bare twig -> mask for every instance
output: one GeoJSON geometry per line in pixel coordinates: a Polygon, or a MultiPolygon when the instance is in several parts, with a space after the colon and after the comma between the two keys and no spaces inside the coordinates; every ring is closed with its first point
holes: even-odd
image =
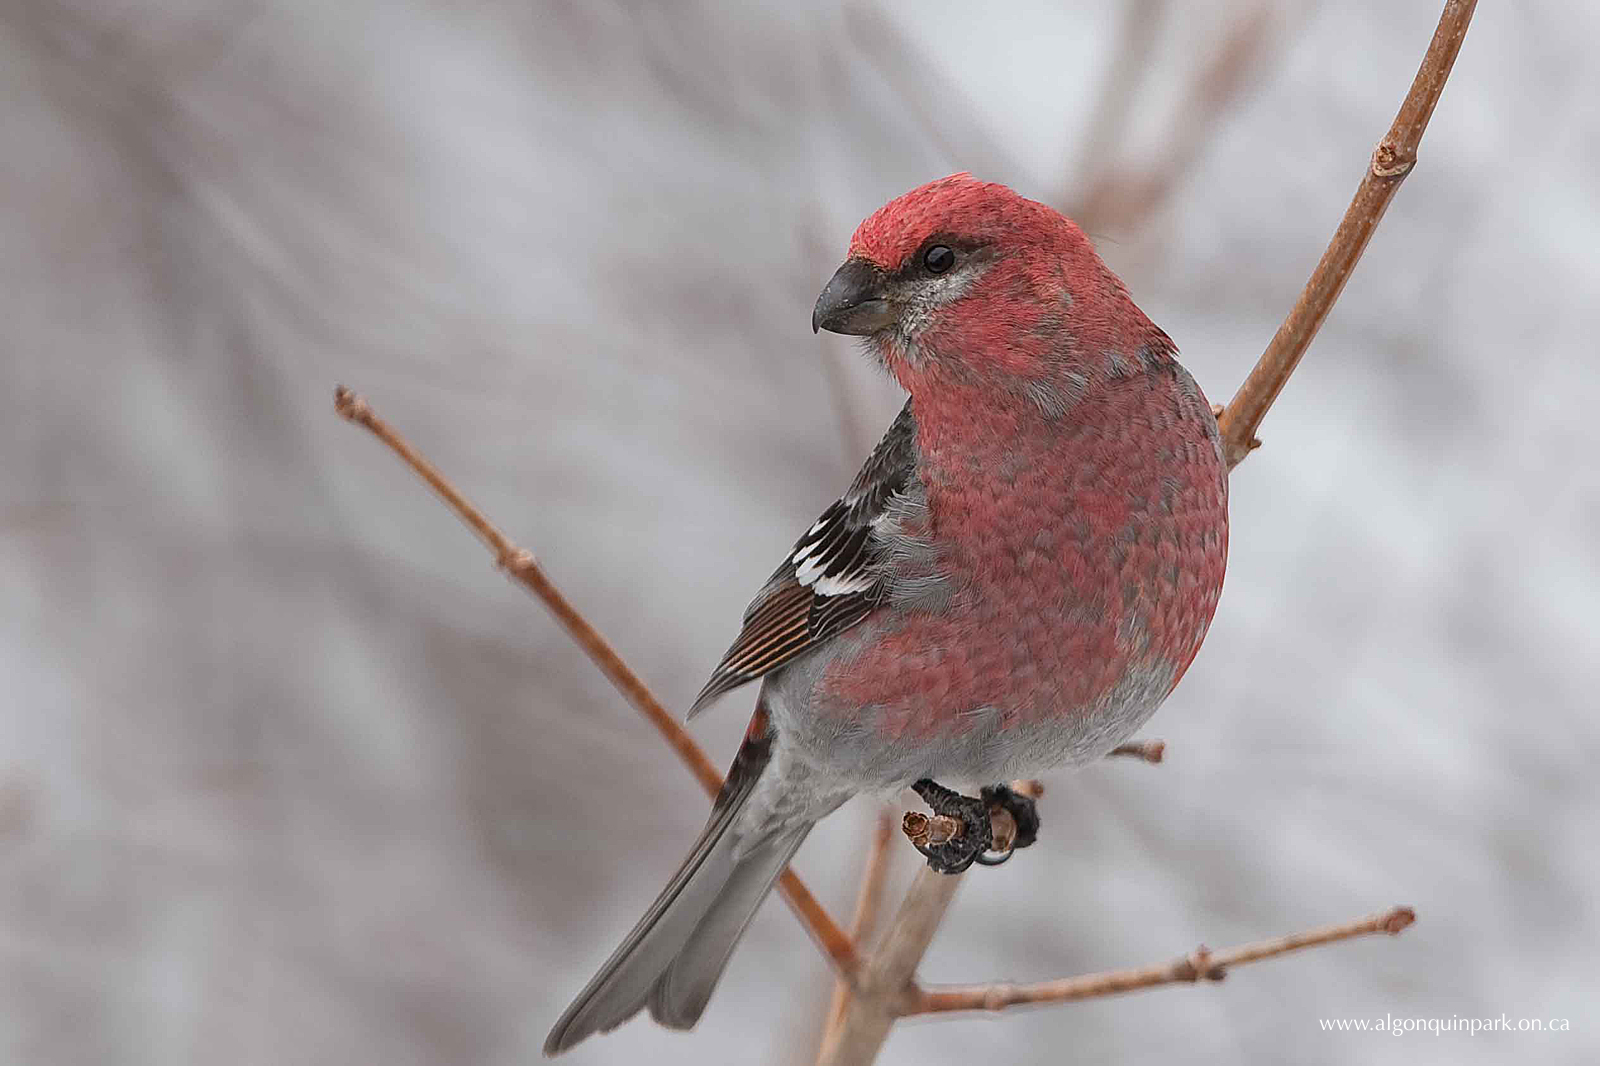
{"type": "Polygon", "coordinates": [[[1159,764],[1164,760],[1165,742],[1157,739],[1130,742],[1117,746],[1108,753],[1108,757],[1134,757],[1152,764],[1159,764]]]}
{"type": "Polygon", "coordinates": [[[850,932],[853,940],[859,945],[869,943],[874,935],[881,913],[884,890],[891,857],[889,846],[892,839],[893,813],[891,809],[885,808],[878,813],[865,865],[850,932]]]}
{"type": "MultiPolygon", "coordinates": [[[[880,916],[891,854],[890,844],[893,838],[894,814],[891,808],[885,807],[878,813],[865,863],[850,932],[852,940],[860,952],[868,952],[880,916]]],[[[851,983],[839,977],[835,982],[832,1000],[824,1025],[821,1044],[825,1047],[831,1033],[841,1024],[852,990],[851,983]]]]}
{"type": "Polygon", "coordinates": [[[1418,146],[1457,56],[1475,8],[1477,0],[1448,0],[1414,81],[1390,129],[1374,150],[1367,170],[1337,230],[1298,299],[1267,348],[1219,419],[1225,455],[1231,469],[1260,444],[1254,437],[1266,413],[1312,341],[1344,287],[1399,186],[1416,162],[1418,146]]]}
{"type": "Polygon", "coordinates": [[[996,1011],[1022,1004],[1065,1003],[1175,983],[1222,980],[1229,968],[1274,957],[1302,949],[1374,934],[1396,935],[1412,924],[1416,916],[1410,907],[1397,907],[1355,921],[1247,944],[1214,953],[1201,945],[1195,952],[1163,964],[1141,968],[1093,974],[1036,984],[997,984],[931,987],[917,992],[903,1013],[912,1014],[981,1010],[996,1011]]]}
{"type": "Polygon", "coordinates": [[[918,847],[936,846],[958,839],[964,834],[965,828],[960,819],[946,815],[932,815],[917,811],[908,811],[902,818],[902,831],[909,842],[918,847]]]}
{"type": "MultiPolygon", "coordinates": [[[[531,553],[515,545],[453,486],[450,481],[388,424],[378,417],[363,398],[340,385],[335,391],[335,411],[344,418],[368,429],[413,469],[490,549],[499,565],[543,602],[559,623],[619,692],[654,726],[712,798],[721,788],[723,779],[704,752],[601,635],[553,583],[531,553]]],[[[860,965],[854,943],[792,870],[786,870],[778,883],[782,894],[843,979],[852,980],[860,965]]]]}

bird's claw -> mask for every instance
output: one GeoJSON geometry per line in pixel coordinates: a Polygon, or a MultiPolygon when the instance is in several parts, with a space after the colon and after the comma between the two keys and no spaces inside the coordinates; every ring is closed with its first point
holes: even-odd
{"type": "Polygon", "coordinates": [[[975,863],[985,866],[998,866],[1009,860],[1015,848],[1029,846],[1037,837],[1039,821],[1033,800],[1002,785],[983,788],[979,797],[965,796],[937,784],[930,779],[922,779],[911,786],[936,815],[960,820],[962,832],[950,840],[936,844],[913,844],[936,873],[953,874],[963,872],[975,863]],[[990,812],[1003,809],[1010,813],[1017,827],[1016,834],[1006,847],[993,856],[988,854],[995,844],[990,812]]]}
{"type": "Polygon", "coordinates": [[[991,867],[1002,865],[1011,859],[1014,853],[1014,849],[1009,849],[991,856],[987,854],[975,855],[972,860],[977,864],[982,866],[991,867]]]}
{"type": "Polygon", "coordinates": [[[1032,845],[1037,839],[1041,823],[1035,800],[1029,796],[1018,792],[1002,784],[983,788],[981,792],[981,799],[989,810],[1003,809],[1011,815],[1016,831],[1007,851],[1007,856],[1012,851],[1032,845]]]}

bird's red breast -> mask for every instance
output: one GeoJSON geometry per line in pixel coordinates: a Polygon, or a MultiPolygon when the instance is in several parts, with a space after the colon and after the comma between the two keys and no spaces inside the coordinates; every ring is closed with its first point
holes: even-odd
{"type": "Polygon", "coordinates": [[[935,566],[953,587],[949,602],[936,611],[903,610],[875,641],[832,664],[822,682],[826,706],[872,708],[882,730],[911,738],[961,733],[979,720],[971,711],[994,707],[1007,725],[1092,714],[1119,688],[1159,688],[1155,703],[1174,686],[1201,644],[1220,595],[1226,556],[1226,482],[1210,408],[1190,377],[1164,352],[1152,350],[1128,358],[1127,375],[1100,384],[1105,393],[1057,418],[1026,404],[997,405],[947,388],[914,397],[918,426],[919,477],[927,497],[924,535],[935,549],[935,566]]]}

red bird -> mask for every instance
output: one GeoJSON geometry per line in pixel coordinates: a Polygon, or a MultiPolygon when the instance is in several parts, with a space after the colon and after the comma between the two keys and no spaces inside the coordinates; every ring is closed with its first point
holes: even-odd
{"type": "Polygon", "coordinates": [[[964,869],[990,847],[988,804],[1005,803],[1027,821],[1026,807],[1000,785],[968,798],[933,783],[937,779],[985,785],[1100,758],[1139,728],[1173,689],[1202,644],[1221,592],[1227,549],[1227,472],[1211,407],[1192,377],[1176,362],[1174,343],[1139,310],[1075,224],[1047,206],[961,173],[912,190],[864,220],[814,308],[813,327],[862,337],[910,397],[846,493],[805,533],[746,610],[742,631],[691,709],[691,716],[734,687],[762,678],[755,714],[704,832],[667,888],[551,1031],[544,1051],[557,1053],[648,1008],[659,1023],[678,1029],[696,1024],[746,925],[814,824],[856,794],[915,788],[936,810],[961,816],[970,828],[958,844],[929,849],[929,864],[948,873],[964,869]]]}

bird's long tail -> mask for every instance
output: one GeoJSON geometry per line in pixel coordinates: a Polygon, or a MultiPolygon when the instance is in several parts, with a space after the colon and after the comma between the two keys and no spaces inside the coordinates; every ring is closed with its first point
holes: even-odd
{"type": "Polygon", "coordinates": [[[593,1033],[613,1029],[647,1006],[655,1020],[671,1028],[688,1029],[697,1022],[743,931],[814,823],[795,824],[762,839],[750,840],[729,832],[771,759],[773,738],[765,711],[759,706],[705,828],[685,861],[647,912],[553,1027],[543,1048],[547,1056],[569,1049],[593,1033]]]}

